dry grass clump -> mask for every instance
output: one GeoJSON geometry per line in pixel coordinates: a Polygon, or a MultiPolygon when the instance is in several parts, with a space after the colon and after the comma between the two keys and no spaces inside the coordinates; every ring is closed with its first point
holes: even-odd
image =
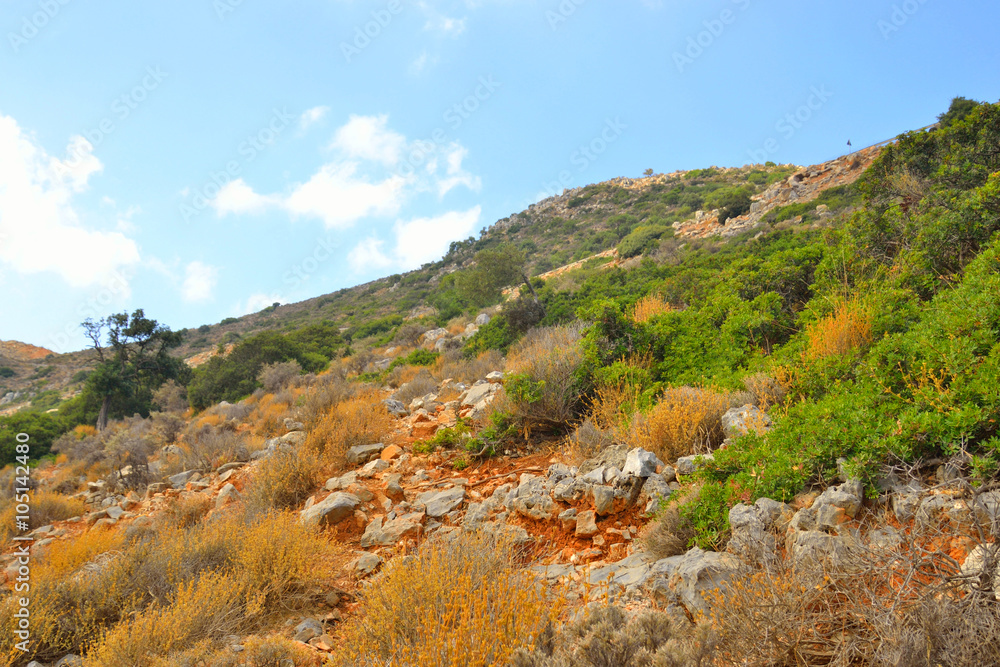
{"type": "Polygon", "coordinates": [[[301,419],[310,430],[316,426],[333,407],[355,396],[359,389],[359,385],[349,380],[342,368],[338,366],[318,376],[310,388],[301,397],[302,404],[300,413],[301,419]]]}
{"type": "Polygon", "coordinates": [[[805,561],[795,564],[786,560],[749,571],[709,596],[713,609],[713,623],[719,635],[723,665],[861,665],[923,667],[1000,664],[1000,613],[993,595],[967,592],[967,579],[959,576],[959,564],[947,553],[951,539],[945,534],[931,535],[915,526],[909,533],[898,532],[900,543],[894,546],[863,539],[844,551],[839,558],[821,562],[805,561]]]}
{"type": "Polygon", "coordinates": [[[855,296],[838,304],[832,313],[815,322],[806,329],[807,347],[806,356],[811,359],[820,359],[828,357],[845,355],[857,349],[865,347],[872,342],[872,325],[873,317],[868,306],[855,296]]]}
{"type": "Polygon", "coordinates": [[[763,410],[782,403],[787,395],[787,387],[778,379],[764,373],[756,373],[746,376],[743,380],[744,385],[750,397],[750,402],[763,410]]]}
{"type": "Polygon", "coordinates": [[[569,460],[575,463],[580,463],[584,460],[597,457],[601,452],[616,443],[615,432],[601,429],[590,419],[586,419],[567,437],[569,460]]]}
{"type": "Polygon", "coordinates": [[[299,507],[315,490],[320,481],[320,465],[317,459],[308,455],[302,456],[295,452],[278,451],[262,461],[255,471],[246,495],[246,504],[254,513],[274,509],[291,509],[299,507]]]}
{"type": "Polygon", "coordinates": [[[631,420],[636,410],[641,393],[640,389],[635,385],[624,381],[613,385],[604,385],[597,387],[590,401],[589,417],[599,429],[620,433],[626,433],[629,429],[631,420]]]}
{"type": "Polygon", "coordinates": [[[260,637],[254,636],[242,642],[243,650],[237,653],[228,648],[213,650],[211,641],[198,642],[194,647],[180,653],[172,653],[169,657],[157,659],[149,663],[149,667],[319,667],[322,661],[314,651],[307,648],[302,644],[279,636],[260,637]]]}
{"type": "Polygon", "coordinates": [[[720,445],[724,439],[721,418],[726,411],[740,402],[741,397],[733,397],[726,393],[707,388],[681,387],[666,390],[657,404],[646,414],[639,413],[635,416],[629,435],[629,443],[652,451],[665,461],[673,461],[682,456],[709,452],[720,445]]]}
{"type": "Polygon", "coordinates": [[[323,416],[317,422],[309,433],[305,445],[306,449],[317,454],[322,465],[340,466],[347,451],[354,446],[385,442],[393,435],[394,422],[383,404],[381,395],[375,389],[363,389],[357,395],[335,405],[323,416]]]}
{"type": "Polygon", "coordinates": [[[414,557],[393,559],[366,592],[358,617],[348,626],[342,652],[335,665],[420,665],[426,667],[450,667],[458,665],[480,667],[505,664],[515,650],[532,644],[548,626],[556,621],[565,606],[565,597],[557,595],[552,597],[526,572],[517,565],[516,550],[509,542],[491,536],[462,534],[456,538],[426,542],[414,557]]]}
{"type": "Polygon", "coordinates": [[[161,516],[161,521],[179,528],[187,528],[200,522],[208,513],[212,506],[212,501],[207,497],[201,494],[193,494],[180,496],[176,502],[172,503],[161,516]]]}
{"type": "MultiPolygon", "coordinates": [[[[75,541],[50,550],[33,562],[31,596],[33,641],[29,655],[20,654],[19,660],[51,661],[69,652],[88,655],[88,664],[111,667],[153,664],[153,659],[204,640],[218,641],[226,634],[251,632],[267,624],[278,609],[293,607],[304,598],[312,581],[329,579],[328,562],[336,548],[314,533],[298,525],[294,514],[269,514],[249,520],[243,514],[228,512],[187,529],[165,526],[127,542],[120,531],[91,530],[75,541]]],[[[15,654],[11,632],[0,634],[0,657],[15,654]]],[[[11,597],[0,599],[0,617],[10,618],[14,604],[11,597]]]]}
{"type": "Polygon", "coordinates": [[[266,392],[271,393],[276,393],[296,383],[301,375],[302,369],[297,361],[291,360],[292,361],[281,362],[265,365],[260,372],[258,376],[258,380],[261,384],[266,392]]]}
{"type": "Polygon", "coordinates": [[[519,649],[509,664],[513,667],[700,667],[715,664],[714,658],[718,643],[708,623],[691,624],[686,618],[656,610],[631,613],[617,606],[606,606],[589,609],[580,620],[565,627],[558,634],[551,632],[531,650],[519,649]]]}
{"type": "MultiPolygon", "coordinates": [[[[82,500],[69,498],[62,494],[49,491],[36,491],[30,494],[30,500],[29,527],[33,529],[73,517],[83,515],[87,510],[86,504],[82,500]]],[[[4,502],[0,511],[0,541],[5,543],[10,536],[21,532],[15,530],[16,505],[11,501],[14,496],[8,495],[5,487],[4,492],[4,502]]]]}
{"type": "Polygon", "coordinates": [[[433,393],[437,393],[438,384],[426,369],[422,369],[413,376],[413,378],[404,384],[393,394],[392,398],[398,400],[407,405],[414,399],[420,397],[433,393]]]}
{"type": "Polygon", "coordinates": [[[505,391],[495,403],[496,409],[509,413],[527,430],[562,430],[574,420],[580,407],[583,389],[578,372],[583,359],[580,347],[581,332],[579,326],[564,326],[531,330],[512,350],[508,359],[505,391]]]}
{"type": "Polygon", "coordinates": [[[654,317],[670,312],[672,308],[671,304],[662,296],[658,294],[650,294],[637,301],[633,308],[631,313],[633,321],[640,323],[646,323],[654,317]]]}
{"type": "Polygon", "coordinates": [[[285,433],[284,419],[291,416],[292,404],[295,399],[293,394],[282,396],[287,390],[278,394],[266,393],[260,396],[248,418],[248,422],[252,424],[253,432],[266,438],[279,436],[285,433]]]}
{"type": "Polygon", "coordinates": [[[489,350],[481,353],[474,359],[466,359],[460,350],[449,350],[442,354],[435,366],[435,375],[442,380],[450,378],[455,381],[470,385],[483,378],[491,372],[504,369],[505,364],[505,358],[498,350],[489,350]]]}
{"type": "Polygon", "coordinates": [[[180,447],[183,454],[164,458],[161,454],[161,460],[164,465],[163,472],[168,475],[187,470],[196,469],[211,470],[229,462],[250,460],[250,454],[261,446],[263,439],[258,436],[253,436],[245,432],[239,432],[207,426],[199,428],[189,428],[180,447]]]}
{"type": "Polygon", "coordinates": [[[398,366],[389,371],[385,380],[386,385],[395,389],[398,389],[418,376],[424,369],[414,366],[405,365],[398,366]]]}
{"type": "Polygon", "coordinates": [[[688,520],[681,516],[676,505],[671,505],[663,510],[657,519],[647,525],[641,536],[641,543],[644,551],[658,559],[679,555],[685,553],[691,540],[696,535],[693,527],[688,520]]]}

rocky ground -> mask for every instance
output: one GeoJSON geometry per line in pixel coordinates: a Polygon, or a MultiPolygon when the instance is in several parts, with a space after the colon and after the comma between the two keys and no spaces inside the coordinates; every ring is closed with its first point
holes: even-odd
{"type": "MultiPolygon", "coordinates": [[[[287,634],[321,653],[335,650],[339,624],[354,612],[359,591],[390,560],[410,552],[423,540],[465,531],[503,532],[525,548],[531,570],[552,584],[567,585],[570,598],[579,602],[614,600],[629,607],[672,606],[690,617],[707,610],[706,594],[750,567],[763,567],[780,560],[836,564],[850,558],[858,545],[892,551],[918,529],[937,529],[939,545],[972,578],[996,559],[985,539],[976,540],[973,528],[992,530],[1000,516],[1000,491],[973,491],[952,475],[946,463],[926,478],[887,476],[876,489],[865,489],[859,481],[845,479],[819,492],[804,493],[788,504],[766,499],[733,507],[729,516],[732,534],[725,552],[696,549],[661,559],[646,552],[637,539],[661,505],[710,455],[663,462],[650,452],[618,443],[596,457],[572,466],[562,450],[497,456],[456,471],[455,461],[464,454],[449,450],[418,454],[415,445],[462,418],[476,419],[502,391],[502,373],[495,371],[468,387],[445,380],[439,393],[458,393],[458,398],[441,403],[436,393],[414,399],[408,406],[387,397],[384,405],[397,418],[398,444],[371,443],[347,451],[347,466],[299,509],[300,522],[324,531],[350,548],[349,574],[315,611],[288,619],[287,634]]],[[[302,424],[289,417],[283,436],[272,438],[244,461],[228,463],[213,470],[187,470],[148,487],[144,494],[118,492],[106,481],[91,482],[79,496],[90,509],[86,514],[34,530],[33,553],[56,548],[86,531],[104,527],[114,530],[153,525],[156,517],[181,501],[205,499],[216,513],[241,499],[261,461],[283,450],[294,451],[307,439],[302,424]]],[[[744,406],[727,412],[722,422],[730,439],[751,426],[766,428],[769,420],[753,406],[744,406]]],[[[10,553],[3,556],[1,580],[13,581],[18,566],[10,553]]],[[[162,462],[177,454],[168,446],[158,454],[162,462]]],[[[55,664],[76,665],[72,655],[55,664]]]]}

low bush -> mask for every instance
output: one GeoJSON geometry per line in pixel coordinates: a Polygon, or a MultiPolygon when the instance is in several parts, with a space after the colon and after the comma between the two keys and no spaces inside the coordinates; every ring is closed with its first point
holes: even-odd
{"type": "MultiPolygon", "coordinates": [[[[338,550],[319,536],[298,525],[295,514],[268,514],[251,519],[234,511],[186,529],[164,526],[157,530],[141,532],[131,541],[126,541],[121,531],[91,530],[75,540],[32,559],[32,626],[36,639],[18,660],[53,661],[69,652],[86,656],[87,664],[102,667],[145,665],[174,651],[207,639],[216,642],[234,631],[244,635],[269,623],[278,609],[293,607],[307,597],[309,587],[332,577],[331,560],[338,550]]],[[[15,638],[11,632],[0,635],[0,656],[13,656],[15,638]]],[[[11,596],[0,599],[0,616],[11,619],[15,602],[11,596]]]]}
{"type": "Polygon", "coordinates": [[[352,446],[387,442],[392,436],[395,424],[382,401],[382,397],[377,390],[363,390],[353,397],[335,405],[323,416],[309,432],[305,445],[307,449],[319,456],[323,465],[337,466],[342,465],[345,454],[352,446]]]}
{"type": "Polygon", "coordinates": [[[550,632],[532,649],[519,649],[511,660],[511,667],[704,667],[715,664],[719,644],[709,623],[702,622],[695,626],[682,616],[656,610],[629,612],[617,606],[605,606],[588,609],[579,620],[565,627],[558,633],[550,632]]]}
{"type": "Polygon", "coordinates": [[[688,550],[695,533],[689,521],[681,515],[676,505],[670,505],[662,509],[655,520],[647,525],[641,536],[641,542],[643,549],[657,560],[683,554],[688,550]]]}
{"type": "Polygon", "coordinates": [[[872,334],[873,318],[866,305],[855,297],[837,304],[832,313],[820,319],[808,327],[805,332],[808,344],[807,355],[812,359],[821,359],[832,356],[844,356],[854,351],[866,349],[872,343],[872,334]]]}
{"type": "Polygon", "coordinates": [[[721,418],[726,411],[740,402],[740,396],[733,397],[728,393],[706,388],[681,387],[667,389],[649,412],[636,414],[630,429],[630,442],[656,453],[662,460],[671,462],[681,457],[699,453],[707,453],[718,447],[724,440],[721,418]]]}
{"type": "Polygon", "coordinates": [[[585,383],[581,369],[583,356],[579,346],[580,329],[576,327],[552,327],[532,331],[512,349],[508,362],[508,372],[504,381],[505,390],[497,402],[497,410],[508,414],[525,430],[539,430],[558,431],[565,430],[576,417],[583,403],[585,383]]]}
{"type": "Polygon", "coordinates": [[[401,401],[404,405],[408,405],[413,399],[422,397],[432,393],[436,393],[439,387],[437,382],[434,380],[429,372],[425,370],[420,372],[409,381],[404,384],[393,394],[392,398],[401,401]]]}
{"type": "MultiPolygon", "coordinates": [[[[36,491],[30,494],[29,528],[33,529],[73,517],[81,516],[87,512],[87,506],[82,500],[69,498],[63,494],[47,491],[36,491]]],[[[15,531],[16,505],[10,500],[14,497],[5,487],[4,492],[3,508],[0,512],[0,540],[5,542],[8,537],[22,531],[15,531]]]]}
{"type": "Polygon", "coordinates": [[[302,372],[302,368],[298,361],[292,360],[291,361],[279,362],[266,365],[262,368],[258,376],[258,381],[263,389],[269,393],[275,393],[287,387],[299,378],[302,372]]]}
{"type": "Polygon", "coordinates": [[[273,509],[282,510],[298,508],[315,491],[320,480],[320,471],[317,459],[310,456],[303,456],[293,451],[289,452],[279,451],[266,458],[256,469],[246,495],[246,505],[254,513],[266,512],[273,509]]]}
{"type": "Polygon", "coordinates": [[[345,666],[388,664],[446,667],[461,665],[480,667],[505,664],[515,649],[532,645],[548,626],[557,620],[565,606],[564,597],[549,595],[537,585],[532,576],[517,565],[517,552],[509,542],[488,536],[464,534],[457,537],[426,542],[414,556],[390,561],[381,575],[367,589],[357,616],[346,628],[343,649],[333,664],[345,666]]]}

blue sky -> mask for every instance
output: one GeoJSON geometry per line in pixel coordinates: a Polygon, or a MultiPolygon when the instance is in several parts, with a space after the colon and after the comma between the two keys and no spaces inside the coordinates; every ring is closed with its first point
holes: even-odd
{"type": "Polygon", "coordinates": [[[254,311],[275,301],[294,302],[411,268],[440,257],[449,246],[546,195],[613,177],[763,161],[812,164],[878,141],[933,122],[956,94],[991,102],[1000,99],[1000,45],[995,38],[1000,6],[994,1],[889,0],[714,0],[699,2],[640,0],[298,0],[174,0],[169,3],[67,0],[6,0],[0,16],[0,339],[18,339],[62,352],[85,347],[79,321],[139,307],[176,330],[254,311]]]}

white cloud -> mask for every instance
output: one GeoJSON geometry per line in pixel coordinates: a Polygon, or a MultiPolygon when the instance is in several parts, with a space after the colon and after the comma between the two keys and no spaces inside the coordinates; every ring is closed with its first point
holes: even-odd
{"type": "Polygon", "coordinates": [[[385,268],[392,265],[393,260],[386,256],[382,250],[384,242],[376,238],[369,238],[362,241],[350,251],[347,258],[351,269],[356,273],[364,273],[372,270],[385,268]]]}
{"type": "Polygon", "coordinates": [[[120,274],[122,269],[138,263],[140,252],[136,242],[120,231],[104,231],[86,228],[81,222],[72,201],[75,194],[87,190],[90,176],[101,171],[104,165],[93,155],[93,146],[82,137],[72,137],[67,148],[67,156],[61,159],[49,155],[9,116],[0,116],[0,260],[18,274],[27,275],[48,272],[56,273],[72,287],[86,287],[105,284],[120,274]]]}
{"type": "Polygon", "coordinates": [[[184,300],[188,302],[203,302],[211,299],[217,282],[218,268],[197,261],[191,261],[185,268],[185,276],[181,291],[184,300]]]}
{"type": "Polygon", "coordinates": [[[246,302],[237,304],[234,310],[235,316],[240,316],[258,312],[276,303],[283,303],[283,298],[276,294],[256,293],[247,298],[246,302]]]}
{"type": "Polygon", "coordinates": [[[436,193],[440,199],[459,185],[475,192],[481,188],[481,180],[463,169],[462,163],[468,151],[457,142],[440,145],[425,141],[410,141],[403,135],[388,128],[388,116],[353,116],[335,132],[331,148],[336,154],[303,183],[291,184],[285,193],[267,195],[258,193],[241,178],[228,183],[210,203],[219,216],[261,213],[270,208],[284,211],[292,216],[321,219],[327,228],[345,229],[363,219],[396,216],[406,202],[420,193],[436,193]]]}
{"type": "Polygon", "coordinates": [[[306,130],[323,119],[331,109],[327,106],[318,106],[307,110],[301,115],[299,123],[302,131],[306,130]]]}
{"type": "Polygon", "coordinates": [[[475,229],[479,222],[482,207],[477,206],[467,211],[455,211],[431,218],[418,218],[405,222],[397,222],[395,229],[396,241],[395,254],[401,269],[410,269],[417,268],[425,263],[439,259],[445,254],[452,241],[467,238],[475,229]]]}
{"type": "Polygon", "coordinates": [[[263,212],[269,205],[279,203],[271,198],[257,194],[243,179],[239,178],[224,185],[211,203],[221,217],[227,214],[257,214],[263,212]]]}
{"type": "Polygon", "coordinates": [[[396,165],[399,161],[407,143],[403,135],[387,129],[388,115],[364,116],[351,115],[347,124],[338,129],[334,138],[333,147],[343,152],[347,157],[378,162],[388,166],[396,165]]]}
{"type": "Polygon", "coordinates": [[[405,180],[402,176],[391,176],[375,184],[357,176],[357,164],[353,163],[327,164],[306,183],[299,186],[288,196],[284,203],[285,208],[295,215],[315,217],[322,219],[328,228],[340,228],[349,226],[359,219],[373,215],[394,215],[401,207],[405,180]]]}
{"type": "Polygon", "coordinates": [[[466,211],[452,211],[439,216],[397,221],[394,227],[395,244],[391,253],[385,253],[383,241],[371,236],[361,242],[348,254],[348,262],[355,273],[368,273],[375,269],[384,269],[390,267],[400,270],[410,270],[441,258],[447,251],[452,241],[464,239],[477,229],[481,215],[481,207],[477,206],[466,211]]]}
{"type": "Polygon", "coordinates": [[[466,27],[466,19],[453,18],[443,15],[437,15],[429,19],[425,24],[425,30],[439,32],[452,37],[456,37],[464,32],[466,27]]]}

